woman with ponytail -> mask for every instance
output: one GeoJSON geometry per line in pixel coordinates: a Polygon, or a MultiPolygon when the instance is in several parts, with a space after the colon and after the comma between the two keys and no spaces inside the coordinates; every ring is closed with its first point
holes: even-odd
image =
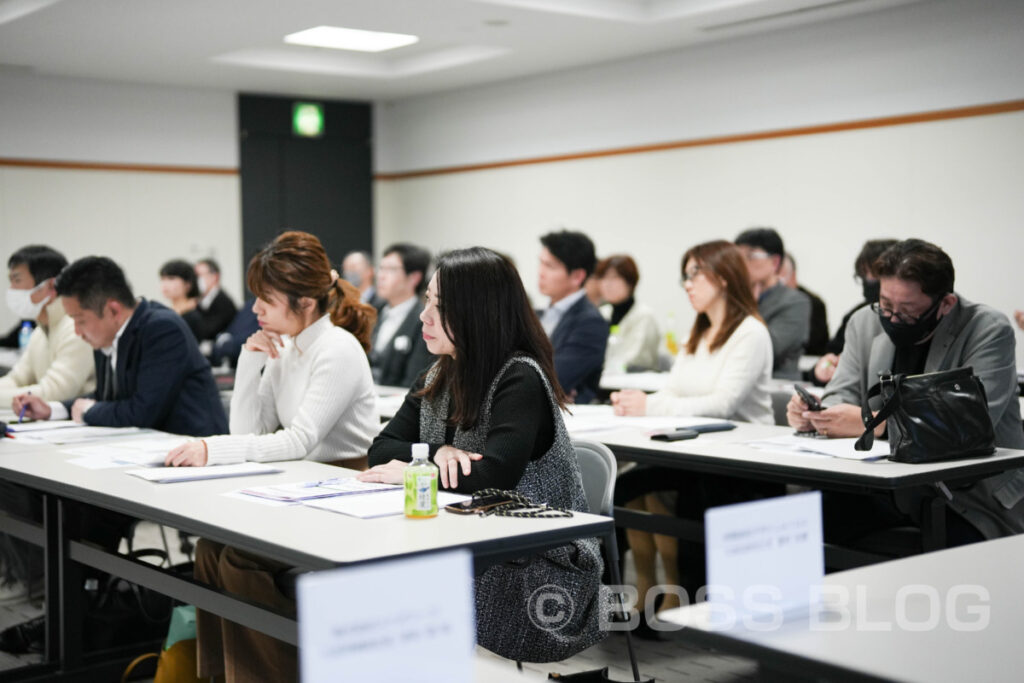
{"type": "Polygon", "coordinates": [[[360,302],[358,290],[335,274],[319,239],[305,232],[291,231],[282,234],[253,257],[247,271],[247,286],[257,296],[253,308],[261,328],[247,340],[239,358],[230,410],[230,435],[211,437],[179,446],[168,453],[165,464],[175,466],[201,466],[241,462],[306,459],[341,464],[354,469],[365,469],[366,452],[380,425],[367,354],[377,313],[373,307],[360,302]]]}
{"type": "MultiPolygon", "coordinates": [[[[247,340],[239,358],[230,413],[230,435],[211,437],[173,449],[165,461],[170,466],[198,466],[254,460],[261,461],[308,459],[365,470],[367,450],[380,425],[367,353],[376,316],[374,307],[361,303],[357,289],[334,273],[320,241],[310,233],[286,231],[252,258],[247,271],[247,285],[256,298],[253,308],[261,328],[247,340]]],[[[197,613],[198,667],[202,677],[223,676],[226,682],[298,680],[296,647],[199,609],[197,613]]],[[[291,568],[287,565],[238,548],[201,538],[196,545],[194,571],[196,580],[294,617],[295,600],[281,592],[276,580],[291,568]]]]}

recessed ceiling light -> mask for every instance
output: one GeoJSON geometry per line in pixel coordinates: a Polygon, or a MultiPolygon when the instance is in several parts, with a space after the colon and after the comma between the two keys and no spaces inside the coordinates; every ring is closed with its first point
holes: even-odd
{"type": "Polygon", "coordinates": [[[327,48],[368,52],[380,52],[416,43],[420,38],[412,35],[371,31],[329,26],[320,26],[287,35],[284,39],[286,43],[327,48]]]}

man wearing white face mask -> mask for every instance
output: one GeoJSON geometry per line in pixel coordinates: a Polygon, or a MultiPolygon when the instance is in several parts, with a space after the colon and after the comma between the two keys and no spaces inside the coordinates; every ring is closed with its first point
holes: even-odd
{"type": "Polygon", "coordinates": [[[16,365],[8,374],[0,378],[0,405],[10,406],[15,395],[30,393],[49,401],[65,401],[92,391],[95,385],[92,348],[74,333],[74,322],[66,315],[62,304],[54,289],[54,279],[68,262],[63,255],[47,246],[31,245],[18,250],[8,260],[10,287],[6,293],[7,306],[21,319],[34,319],[37,323],[28,346],[16,365]]]}

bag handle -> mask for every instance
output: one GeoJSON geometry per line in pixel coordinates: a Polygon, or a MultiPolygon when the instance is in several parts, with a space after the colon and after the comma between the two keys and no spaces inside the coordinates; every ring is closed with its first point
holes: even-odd
{"type": "Polygon", "coordinates": [[[900,404],[899,393],[899,388],[903,375],[897,375],[881,374],[878,382],[862,395],[861,410],[862,421],[866,429],[856,442],[854,448],[858,451],[866,451],[872,448],[874,440],[874,430],[887,419],[900,404]],[[869,404],[869,399],[881,394],[882,384],[891,382],[893,386],[893,394],[883,405],[877,414],[873,416],[869,404]]]}

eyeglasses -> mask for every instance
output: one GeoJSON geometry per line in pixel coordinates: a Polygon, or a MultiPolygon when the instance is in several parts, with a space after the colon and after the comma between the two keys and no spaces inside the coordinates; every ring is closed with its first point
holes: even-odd
{"type": "Polygon", "coordinates": [[[680,282],[680,286],[685,286],[686,282],[694,280],[697,277],[702,273],[702,268],[699,266],[695,266],[686,271],[683,272],[680,282]]]}
{"type": "Polygon", "coordinates": [[[877,301],[870,304],[871,310],[881,316],[899,324],[913,325],[922,319],[928,317],[936,311],[944,297],[940,296],[934,300],[931,306],[924,312],[916,316],[912,316],[907,314],[894,311],[884,307],[877,301]]]}
{"type": "Polygon", "coordinates": [[[754,261],[767,259],[771,258],[772,255],[765,251],[760,249],[751,249],[742,249],[743,254],[745,259],[749,261],[754,261]]]}

